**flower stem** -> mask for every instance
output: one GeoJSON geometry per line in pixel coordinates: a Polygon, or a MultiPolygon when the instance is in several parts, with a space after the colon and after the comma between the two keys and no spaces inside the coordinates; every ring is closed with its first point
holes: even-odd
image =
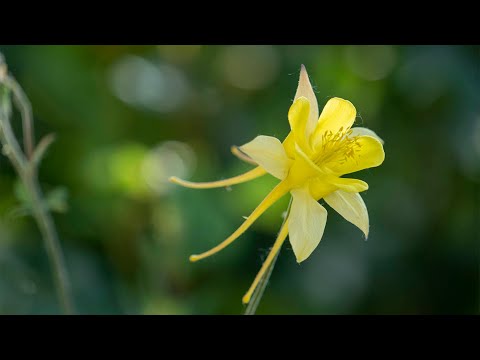
{"type": "MultiPolygon", "coordinates": [[[[263,296],[272,273],[278,257],[280,253],[281,249],[280,248],[269,266],[267,271],[266,271],[264,276],[263,276],[254,292],[250,301],[243,315],[255,315],[258,307],[263,296]]],[[[285,224],[285,222],[288,218],[291,206],[292,200],[291,198],[282,226],[282,228],[285,224]]]]}
{"type": "Polygon", "coordinates": [[[74,310],[72,301],[70,285],[56,229],[52,218],[50,214],[38,182],[37,171],[37,162],[33,161],[34,145],[33,127],[30,103],[20,86],[15,79],[7,74],[6,67],[0,53],[0,140],[3,146],[3,153],[8,157],[19,176],[28,194],[31,204],[32,212],[40,230],[50,262],[54,276],[54,282],[59,300],[65,314],[72,314],[74,310]],[[24,153],[22,150],[13,132],[10,122],[12,102],[11,95],[13,95],[13,102],[19,109],[22,116],[24,141],[24,153]]]}
{"type": "Polygon", "coordinates": [[[280,252],[278,251],[265,274],[257,287],[245,311],[244,315],[255,315],[257,309],[262,298],[267,285],[280,252]]]}

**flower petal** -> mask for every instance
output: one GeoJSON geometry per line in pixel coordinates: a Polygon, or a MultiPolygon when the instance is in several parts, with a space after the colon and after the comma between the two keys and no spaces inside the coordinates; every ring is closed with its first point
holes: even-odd
{"type": "Polygon", "coordinates": [[[314,130],[318,120],[319,115],[318,102],[310,82],[308,74],[304,65],[302,65],[301,68],[299,81],[297,89],[295,96],[294,101],[301,97],[304,97],[309,100],[310,106],[308,120],[306,126],[306,133],[308,137],[314,130]]]}
{"type": "Polygon", "coordinates": [[[361,196],[357,193],[347,192],[342,190],[338,190],[324,197],[324,199],[327,203],[330,206],[348,221],[355,225],[364,233],[366,238],[368,238],[369,228],[369,220],[367,208],[361,196]]]}
{"type": "Polygon", "coordinates": [[[310,107],[310,103],[308,99],[304,97],[299,97],[301,98],[296,99],[289,109],[288,118],[292,132],[294,136],[295,143],[301,147],[303,151],[309,153],[309,146],[307,141],[306,130],[307,123],[309,116],[310,107]]]}
{"type": "Polygon", "coordinates": [[[291,130],[283,142],[283,146],[288,157],[292,159],[295,159],[295,141],[293,133],[292,134],[291,130]]]}
{"type": "Polygon", "coordinates": [[[327,219],[327,210],[317,202],[310,194],[306,188],[299,188],[291,191],[293,198],[289,221],[289,239],[298,263],[306,260],[318,245],[323,235],[327,219]]]}
{"type": "Polygon", "coordinates": [[[383,146],[384,142],[374,131],[373,131],[367,128],[361,127],[356,127],[351,129],[352,131],[350,136],[370,136],[376,138],[383,146]]]}
{"type": "Polygon", "coordinates": [[[321,171],[309,158],[300,148],[297,143],[295,146],[295,161],[292,161],[292,164],[286,179],[284,180],[293,188],[301,187],[309,180],[317,177],[323,175],[321,171]]]}
{"type": "Polygon", "coordinates": [[[250,142],[240,147],[240,150],[245,153],[268,172],[282,181],[288,173],[291,161],[287,156],[281,142],[277,138],[273,137],[260,135],[250,142]]]}
{"type": "Polygon", "coordinates": [[[385,158],[384,150],[382,144],[377,139],[370,136],[359,136],[356,141],[357,145],[353,156],[344,158],[340,161],[333,162],[326,165],[332,172],[341,175],[351,173],[365,169],[378,166],[382,164],[385,158]]]}
{"type": "Polygon", "coordinates": [[[334,135],[341,129],[344,131],[351,127],[355,120],[356,114],[356,110],[354,106],[350,101],[339,98],[331,98],[325,106],[321,114],[314,132],[311,139],[313,145],[315,146],[320,145],[323,134],[327,131],[331,131],[334,135]]]}
{"type": "Polygon", "coordinates": [[[328,182],[336,186],[338,189],[343,190],[347,192],[361,192],[367,190],[368,190],[368,184],[362,180],[349,178],[329,177],[328,178],[328,182]]]}
{"type": "Polygon", "coordinates": [[[328,177],[316,177],[318,178],[311,179],[309,182],[309,190],[312,197],[317,201],[329,194],[339,189],[338,188],[338,187],[330,182],[331,181],[327,181],[328,177]]]}

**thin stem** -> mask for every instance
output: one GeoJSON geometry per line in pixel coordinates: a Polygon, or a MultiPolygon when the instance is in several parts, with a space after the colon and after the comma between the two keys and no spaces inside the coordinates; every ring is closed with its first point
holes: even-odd
{"type": "Polygon", "coordinates": [[[0,139],[3,145],[3,152],[9,158],[20,178],[31,200],[32,212],[41,232],[54,275],[54,281],[59,299],[65,314],[70,314],[74,312],[69,281],[54,222],[47,208],[38,182],[36,164],[32,159],[34,142],[32,121],[30,104],[19,84],[6,73],[6,67],[0,56],[0,86],[0,112],[0,139]],[[27,156],[23,153],[13,132],[10,122],[11,109],[10,92],[12,92],[15,105],[19,108],[22,115],[25,151],[27,156]]]}
{"type": "Polygon", "coordinates": [[[17,82],[11,78],[7,78],[13,81],[8,84],[12,92],[13,96],[13,100],[15,104],[19,109],[21,113],[22,121],[23,136],[24,148],[25,153],[28,159],[31,159],[35,146],[33,137],[34,131],[33,123],[32,118],[32,110],[30,102],[27,97],[23,90],[17,82]]]}
{"type": "Polygon", "coordinates": [[[244,315],[255,315],[257,309],[261,300],[272,273],[278,257],[281,251],[278,251],[270,265],[268,270],[262,278],[251,299],[245,311],[244,315]]]}
{"type": "Polygon", "coordinates": [[[59,298],[65,313],[71,315],[74,311],[71,296],[71,290],[65,264],[56,229],[52,218],[48,210],[44,204],[43,196],[36,177],[33,173],[31,177],[26,177],[24,181],[32,201],[33,214],[36,220],[42,235],[51,265],[54,270],[54,278],[59,298]]]}
{"type": "MultiPolygon", "coordinates": [[[[281,250],[281,247],[276,254],[264,276],[263,276],[254,292],[250,301],[245,311],[244,315],[255,315],[257,309],[263,296],[272,273],[281,250]]],[[[289,214],[291,206],[292,200],[291,198],[289,204],[283,223],[281,227],[284,226],[289,214]]]]}

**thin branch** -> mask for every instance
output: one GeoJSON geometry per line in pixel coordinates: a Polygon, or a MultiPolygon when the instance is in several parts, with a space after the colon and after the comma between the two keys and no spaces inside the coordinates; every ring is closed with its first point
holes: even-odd
{"type": "Polygon", "coordinates": [[[13,96],[13,100],[15,104],[20,111],[22,119],[23,138],[24,146],[24,150],[26,155],[28,159],[31,159],[34,149],[35,144],[34,141],[34,127],[32,119],[32,110],[30,102],[23,90],[18,83],[11,78],[11,82],[10,87],[12,91],[13,96]]]}
{"type": "Polygon", "coordinates": [[[46,151],[55,140],[55,135],[53,134],[48,134],[40,140],[31,157],[31,162],[35,165],[33,166],[38,166],[45,155],[46,151]]]}
{"type": "MultiPolygon", "coordinates": [[[[24,92],[14,78],[8,75],[6,66],[0,54],[0,140],[3,145],[3,153],[8,157],[19,176],[31,200],[32,212],[41,232],[54,275],[54,281],[59,299],[65,313],[70,314],[74,312],[72,300],[70,285],[56,229],[52,218],[49,212],[38,182],[37,173],[37,167],[40,163],[32,158],[34,151],[33,128],[31,106],[24,92]],[[22,150],[12,130],[10,121],[11,111],[11,95],[13,95],[13,102],[17,107],[22,115],[25,154],[22,150]]],[[[49,137],[36,152],[41,154],[48,147],[49,137]]]]}

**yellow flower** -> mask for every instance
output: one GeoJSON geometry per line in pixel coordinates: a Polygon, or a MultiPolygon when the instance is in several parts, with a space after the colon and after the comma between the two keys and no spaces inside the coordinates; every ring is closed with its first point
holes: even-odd
{"type": "Polygon", "coordinates": [[[238,238],[261,215],[274,203],[289,192],[293,196],[287,217],[270,252],[250,288],[242,299],[244,303],[248,303],[255,289],[288,235],[292,247],[298,263],[306,260],[318,245],[323,235],[327,219],[327,210],[317,202],[322,199],[348,221],[355,225],[368,237],[369,223],[367,208],[359,193],[368,189],[368,184],[361,180],[342,177],[343,175],[378,166],[384,161],[383,141],[371,130],[359,127],[352,128],[356,115],[356,109],[349,101],[339,98],[333,98],[328,101],[319,117],[318,104],[305,68],[302,64],[296,96],[288,114],[291,131],[282,143],[277,138],[261,135],[238,149],[233,147],[231,151],[241,159],[259,165],[251,171],[229,179],[214,182],[194,183],[171,177],[170,181],[187,187],[201,189],[229,186],[251,180],[268,173],[281,180],[277,185],[234,233],[224,241],[209,251],[189,257],[191,261],[196,261],[217,253],[238,238]]]}

